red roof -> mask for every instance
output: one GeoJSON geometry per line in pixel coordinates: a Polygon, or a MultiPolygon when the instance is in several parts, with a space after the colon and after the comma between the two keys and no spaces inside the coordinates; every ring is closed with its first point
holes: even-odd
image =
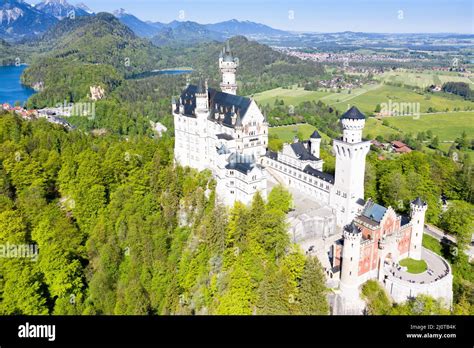
{"type": "Polygon", "coordinates": [[[400,148],[396,148],[395,151],[395,152],[400,153],[408,153],[412,152],[412,149],[407,146],[404,146],[400,148]]]}
{"type": "Polygon", "coordinates": [[[391,143],[394,147],[398,148],[409,147],[406,144],[400,141],[392,141],[391,143]]]}

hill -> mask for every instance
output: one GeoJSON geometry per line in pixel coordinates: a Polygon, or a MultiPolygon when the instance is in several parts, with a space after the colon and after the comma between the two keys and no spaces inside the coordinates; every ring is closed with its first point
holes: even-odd
{"type": "Polygon", "coordinates": [[[199,43],[213,41],[224,41],[225,37],[221,33],[210,30],[204,25],[199,24],[195,22],[187,21],[183,22],[173,21],[160,30],[151,40],[156,46],[175,46],[192,45],[199,43]]]}
{"type": "MultiPolygon", "coordinates": [[[[325,74],[323,67],[315,62],[306,62],[283,54],[272,49],[268,46],[249,40],[243,36],[238,36],[230,39],[230,47],[240,61],[237,77],[239,88],[239,94],[244,95],[262,91],[278,87],[301,83],[310,79],[314,79],[325,74]]],[[[191,66],[197,73],[210,80],[210,85],[217,86],[220,80],[218,65],[218,58],[224,43],[216,42],[209,42],[190,47],[185,47],[179,50],[173,50],[167,55],[169,64],[173,66],[191,66]]]]}
{"type": "Polygon", "coordinates": [[[287,36],[291,34],[288,32],[272,28],[266,25],[249,21],[239,21],[235,19],[230,20],[213,24],[207,24],[206,27],[210,30],[221,33],[228,37],[240,35],[249,36],[249,37],[256,36],[278,36],[282,35],[287,36]]]}
{"type": "Polygon", "coordinates": [[[41,105],[45,103],[55,103],[63,101],[66,95],[69,99],[77,100],[85,97],[91,84],[99,84],[107,90],[115,88],[124,77],[155,69],[160,59],[159,49],[147,41],[139,38],[128,28],[122,24],[113,15],[106,13],[100,13],[95,16],[75,18],[75,20],[65,19],[52,28],[45,34],[41,43],[43,53],[35,58],[22,77],[24,83],[31,86],[41,83],[45,86],[44,90],[32,98],[34,103],[41,105]]]}

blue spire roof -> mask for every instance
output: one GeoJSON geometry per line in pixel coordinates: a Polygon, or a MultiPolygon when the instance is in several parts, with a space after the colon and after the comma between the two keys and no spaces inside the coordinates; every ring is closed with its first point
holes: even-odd
{"type": "Polygon", "coordinates": [[[353,106],[350,109],[341,116],[341,120],[344,119],[348,119],[365,120],[365,115],[358,110],[357,107],[353,106]]]}

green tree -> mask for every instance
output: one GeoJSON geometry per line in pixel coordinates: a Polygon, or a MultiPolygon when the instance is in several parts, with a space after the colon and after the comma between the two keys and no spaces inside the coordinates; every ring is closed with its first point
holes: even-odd
{"type": "Polygon", "coordinates": [[[322,270],[322,268],[316,257],[309,257],[306,261],[303,273],[301,278],[301,282],[298,299],[300,312],[305,315],[324,315],[329,313],[329,307],[326,296],[327,294],[327,289],[325,285],[325,276],[322,270]]]}

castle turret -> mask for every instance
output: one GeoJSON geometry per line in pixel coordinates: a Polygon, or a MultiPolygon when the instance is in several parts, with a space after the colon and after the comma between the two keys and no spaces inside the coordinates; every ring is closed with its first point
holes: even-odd
{"type": "Polygon", "coordinates": [[[201,79],[197,87],[196,96],[196,112],[203,113],[207,113],[209,110],[209,101],[208,92],[207,79],[204,83],[201,79]]]}
{"type": "Polygon", "coordinates": [[[345,226],[343,233],[344,240],[342,254],[342,263],[341,272],[340,289],[347,295],[351,295],[358,296],[358,274],[360,255],[360,246],[362,234],[360,229],[353,222],[350,224],[345,226]]]}
{"type": "Polygon", "coordinates": [[[312,155],[318,158],[320,158],[320,153],[321,137],[319,133],[315,130],[310,137],[309,142],[310,140],[310,151],[312,155]]]}
{"type": "Polygon", "coordinates": [[[226,46],[223,50],[219,58],[219,67],[221,72],[222,80],[220,85],[222,92],[231,94],[236,95],[237,93],[236,72],[239,65],[239,61],[238,58],[234,58],[232,53],[230,49],[229,42],[227,42],[226,46]]]}
{"type": "Polygon", "coordinates": [[[341,117],[341,122],[343,130],[343,139],[333,140],[333,146],[336,156],[336,163],[335,182],[331,192],[331,205],[336,211],[337,225],[342,226],[349,224],[359,212],[362,207],[356,203],[360,200],[364,198],[364,188],[366,157],[370,149],[370,141],[362,141],[362,132],[365,125],[365,116],[355,107],[353,107],[341,117]]]}
{"type": "Polygon", "coordinates": [[[410,242],[409,257],[416,260],[421,260],[421,255],[423,234],[424,230],[425,214],[427,210],[428,205],[419,198],[410,203],[411,212],[410,212],[412,229],[410,242]]]}

